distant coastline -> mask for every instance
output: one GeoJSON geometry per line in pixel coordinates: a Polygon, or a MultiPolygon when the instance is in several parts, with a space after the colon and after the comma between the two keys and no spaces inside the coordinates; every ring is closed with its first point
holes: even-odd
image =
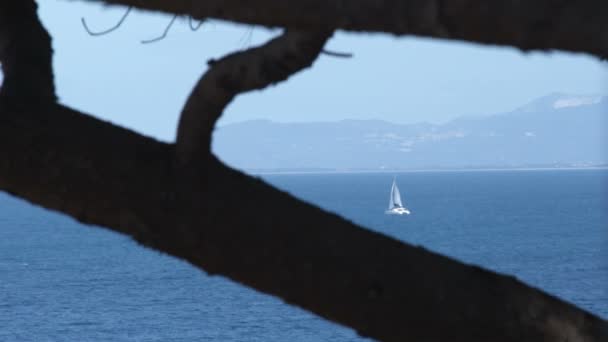
{"type": "Polygon", "coordinates": [[[376,168],[356,169],[313,168],[302,168],[256,169],[244,169],[243,171],[249,174],[258,175],[287,174],[334,174],[357,173],[397,173],[420,172],[469,172],[502,171],[535,171],[568,170],[608,170],[608,165],[540,165],[518,166],[498,166],[476,167],[446,168],[437,167],[435,168],[413,168],[391,169],[376,168]]]}
{"type": "Polygon", "coordinates": [[[441,124],[396,124],[380,120],[346,120],[333,122],[279,123],[268,121],[252,121],[224,126],[214,134],[213,152],[227,164],[254,173],[314,173],[444,171],[559,169],[579,169],[608,167],[608,154],[605,146],[608,136],[606,125],[608,118],[608,98],[570,96],[561,94],[552,94],[523,105],[510,112],[473,118],[462,118],[441,124]]]}

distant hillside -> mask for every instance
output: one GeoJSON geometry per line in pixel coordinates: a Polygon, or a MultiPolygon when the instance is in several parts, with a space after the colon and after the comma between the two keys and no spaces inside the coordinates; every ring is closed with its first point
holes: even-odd
{"type": "Polygon", "coordinates": [[[259,120],[227,125],[215,130],[213,146],[214,152],[223,160],[233,166],[245,169],[390,169],[437,168],[559,166],[582,166],[608,164],[608,97],[575,96],[560,94],[551,94],[523,106],[509,113],[473,118],[461,118],[442,125],[424,124],[403,125],[377,120],[346,120],[335,122],[297,123],[281,123],[259,120]]]}

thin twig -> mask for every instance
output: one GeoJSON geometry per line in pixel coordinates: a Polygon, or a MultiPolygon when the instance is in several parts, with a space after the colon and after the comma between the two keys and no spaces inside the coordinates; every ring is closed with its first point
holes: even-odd
{"type": "Polygon", "coordinates": [[[351,58],[355,55],[353,53],[337,52],[329,50],[323,49],[321,52],[322,54],[334,57],[341,58],[351,58]]]}
{"type": "Polygon", "coordinates": [[[251,27],[250,25],[246,33],[240,38],[239,43],[241,46],[241,50],[248,48],[248,46],[251,42],[252,37],[254,28],[253,24],[251,27]]]}
{"type": "Polygon", "coordinates": [[[204,19],[199,21],[196,25],[194,22],[194,21],[193,17],[189,16],[188,19],[189,26],[192,31],[196,31],[201,27],[205,20],[204,19]]]}
{"type": "Polygon", "coordinates": [[[157,42],[164,39],[167,35],[171,27],[175,21],[177,19],[178,15],[174,15],[169,23],[166,27],[162,35],[156,38],[155,38],[148,40],[142,40],[141,43],[143,44],[147,44],[157,42]]]}
{"type": "Polygon", "coordinates": [[[125,20],[131,11],[133,6],[129,6],[126,11],[118,22],[117,24],[110,28],[102,31],[96,32],[91,31],[87,24],[86,25],[86,21],[84,17],[81,18],[81,22],[84,28],[89,35],[94,36],[99,36],[107,34],[119,28],[125,20]]]}

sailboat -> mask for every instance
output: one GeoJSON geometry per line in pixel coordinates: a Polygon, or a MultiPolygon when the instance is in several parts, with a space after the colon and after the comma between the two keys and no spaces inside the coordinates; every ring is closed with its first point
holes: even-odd
{"type": "Polygon", "coordinates": [[[396,183],[396,179],[393,179],[393,182],[391,188],[389,203],[388,210],[385,212],[386,214],[401,215],[405,214],[408,215],[411,213],[408,209],[403,206],[399,190],[396,183]]]}

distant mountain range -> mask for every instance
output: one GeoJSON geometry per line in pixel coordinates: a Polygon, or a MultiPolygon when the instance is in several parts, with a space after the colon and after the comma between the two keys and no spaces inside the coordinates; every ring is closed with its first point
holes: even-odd
{"type": "Polygon", "coordinates": [[[555,93],[538,99],[508,113],[468,118],[460,118],[444,124],[397,124],[379,120],[346,120],[334,122],[280,123],[262,120],[249,121],[222,126],[214,132],[213,150],[223,161],[235,167],[251,170],[357,170],[474,168],[591,166],[608,165],[608,96],[578,96],[555,93]]]}

